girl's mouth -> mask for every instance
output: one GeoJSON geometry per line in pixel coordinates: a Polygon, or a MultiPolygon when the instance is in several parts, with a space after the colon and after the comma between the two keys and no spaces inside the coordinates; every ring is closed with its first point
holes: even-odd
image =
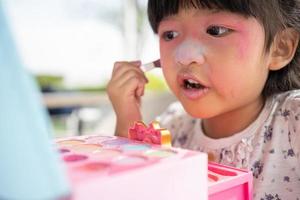
{"type": "Polygon", "coordinates": [[[182,94],[188,98],[193,100],[196,99],[197,99],[203,96],[209,91],[209,87],[205,84],[201,82],[196,78],[192,75],[188,74],[182,74],[178,76],[178,80],[181,88],[182,88],[182,94]]]}
{"type": "Polygon", "coordinates": [[[198,82],[192,79],[184,79],[183,82],[183,88],[188,89],[194,89],[198,90],[196,89],[202,89],[206,87],[204,86],[198,82]]]}

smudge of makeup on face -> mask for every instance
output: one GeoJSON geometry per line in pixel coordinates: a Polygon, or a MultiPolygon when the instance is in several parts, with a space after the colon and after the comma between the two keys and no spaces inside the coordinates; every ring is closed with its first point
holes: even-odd
{"type": "Polygon", "coordinates": [[[184,41],[174,49],[174,53],[175,61],[183,65],[188,65],[192,63],[192,62],[196,62],[198,64],[202,64],[205,62],[204,57],[205,48],[204,47],[200,42],[192,39],[187,39],[184,41]]]}

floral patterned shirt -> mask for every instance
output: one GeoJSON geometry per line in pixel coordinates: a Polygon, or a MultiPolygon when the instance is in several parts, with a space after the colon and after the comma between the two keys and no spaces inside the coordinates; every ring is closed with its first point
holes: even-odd
{"type": "Polygon", "coordinates": [[[244,130],[229,137],[214,139],[210,138],[203,133],[201,126],[201,119],[197,119],[193,118],[186,113],[179,102],[171,104],[167,110],[160,116],[156,119],[161,123],[162,127],[169,129],[172,135],[172,140],[173,146],[206,152],[210,160],[223,164],[250,170],[253,172],[254,190],[253,198],[259,200],[300,200],[300,90],[295,90],[271,96],[266,102],[263,109],[257,119],[244,130]]]}

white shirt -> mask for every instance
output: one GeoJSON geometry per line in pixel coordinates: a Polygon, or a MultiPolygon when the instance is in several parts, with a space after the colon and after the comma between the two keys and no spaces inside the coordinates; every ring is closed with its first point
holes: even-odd
{"type": "Polygon", "coordinates": [[[210,138],[205,135],[201,127],[201,119],[197,119],[193,118],[187,114],[179,102],[171,104],[167,110],[160,116],[156,119],[161,123],[162,127],[169,129],[172,135],[172,140],[173,146],[178,147],[207,152],[210,159],[221,164],[228,165],[253,171],[254,191],[254,199],[263,200],[287,200],[291,199],[300,200],[300,89],[279,94],[274,95],[267,100],[263,109],[257,119],[244,130],[229,137],[217,139],[210,138]]]}

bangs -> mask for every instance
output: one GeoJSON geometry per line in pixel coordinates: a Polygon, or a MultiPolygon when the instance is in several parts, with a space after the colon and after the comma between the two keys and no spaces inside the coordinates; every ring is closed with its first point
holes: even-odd
{"type": "Polygon", "coordinates": [[[151,27],[155,33],[157,33],[158,25],[165,17],[171,16],[176,14],[182,9],[203,9],[218,10],[222,10],[231,12],[241,14],[245,16],[251,16],[255,17],[255,13],[253,13],[251,7],[254,5],[250,5],[250,0],[148,0],[148,15],[151,27]]]}

